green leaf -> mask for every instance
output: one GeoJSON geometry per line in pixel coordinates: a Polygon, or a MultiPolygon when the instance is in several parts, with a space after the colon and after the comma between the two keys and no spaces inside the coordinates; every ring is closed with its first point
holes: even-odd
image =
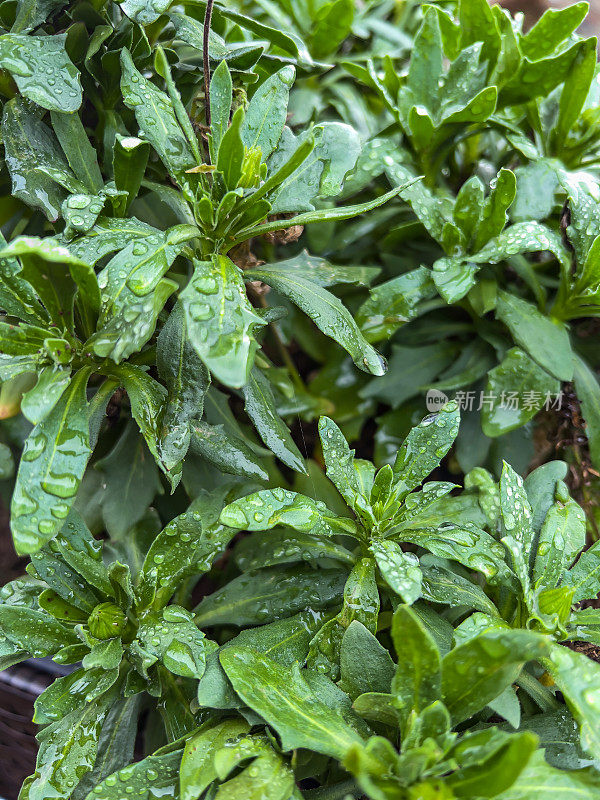
{"type": "Polygon", "coordinates": [[[250,725],[242,719],[230,719],[214,724],[204,726],[186,742],[180,769],[180,794],[181,800],[196,800],[217,777],[217,773],[214,765],[214,757],[220,749],[235,741],[242,735],[248,732],[250,725]]]}
{"type": "MultiPolygon", "coordinates": [[[[246,703],[264,718],[280,734],[283,751],[302,747],[340,759],[352,744],[364,741],[359,733],[345,721],[339,707],[333,707],[322,700],[314,685],[308,683],[304,673],[296,665],[286,669],[267,657],[249,648],[241,648],[234,650],[225,650],[221,655],[221,662],[236,691],[246,703]]],[[[329,691],[340,692],[322,676],[315,676],[323,686],[330,686],[329,691]]]]}
{"type": "Polygon", "coordinates": [[[179,778],[179,769],[182,758],[182,749],[177,749],[170,752],[153,754],[106,777],[86,796],[85,800],[117,800],[126,792],[125,796],[133,795],[141,800],[151,800],[158,795],[176,797],[179,778]],[[131,786],[131,792],[126,791],[131,786]]]}
{"type": "Polygon", "coordinates": [[[442,661],[442,698],[456,723],[466,720],[498,696],[517,679],[525,662],[542,659],[549,651],[549,639],[533,631],[497,629],[485,632],[450,651],[442,661]]]}
{"type": "Polygon", "coordinates": [[[49,220],[56,220],[59,216],[61,203],[66,196],[66,191],[54,181],[50,174],[62,175],[69,172],[68,165],[52,132],[20,98],[15,98],[5,104],[2,121],[2,131],[6,162],[11,177],[13,195],[32,207],[41,209],[49,220]]]}
{"type": "Polygon", "coordinates": [[[181,294],[190,340],[197,353],[215,377],[227,385],[238,388],[247,383],[257,346],[253,330],[265,324],[249,303],[239,269],[228,257],[215,255],[210,262],[194,261],[194,272],[189,284],[181,294]]]}
{"type": "Polygon", "coordinates": [[[191,421],[202,416],[204,405],[204,398],[210,382],[210,376],[207,369],[190,343],[187,326],[187,319],[182,305],[178,302],[173,309],[158,338],[156,360],[160,378],[167,386],[168,394],[161,421],[161,440],[159,446],[161,457],[166,469],[173,472],[172,482],[176,485],[178,469],[188,450],[191,435],[190,426],[191,421]]]}
{"type": "Polygon", "coordinates": [[[581,404],[582,413],[586,424],[586,431],[592,460],[595,466],[600,465],[600,385],[597,377],[583,359],[575,354],[575,361],[574,382],[577,396],[581,404]]]}
{"type": "Polygon", "coordinates": [[[149,143],[138,138],[129,136],[125,137],[117,132],[113,150],[113,170],[116,189],[127,192],[127,199],[124,210],[124,214],[128,211],[129,207],[138,194],[146,169],[150,148],[149,143]]]}
{"type": "Polygon", "coordinates": [[[224,587],[203,599],[196,610],[195,623],[202,628],[221,624],[237,626],[255,625],[288,617],[308,608],[322,610],[341,601],[347,574],[346,570],[325,569],[317,571],[301,566],[273,568],[248,572],[232,580],[224,587]]]}
{"type": "Polygon", "coordinates": [[[243,165],[245,154],[245,149],[241,134],[241,129],[244,119],[244,109],[240,106],[234,114],[230,126],[225,131],[220,143],[216,167],[223,177],[223,181],[227,189],[233,190],[237,187],[242,175],[243,165]]]}
{"type": "Polygon", "coordinates": [[[599,686],[600,666],[582,653],[571,650],[553,643],[547,657],[542,662],[562,693],[573,716],[579,724],[581,747],[590,755],[596,752],[600,735],[599,716],[599,701],[600,691],[599,686]]]}
{"type": "Polygon", "coordinates": [[[396,699],[403,725],[405,730],[412,711],[418,713],[440,698],[440,655],[437,645],[418,617],[409,606],[400,605],[394,615],[392,623],[392,635],[398,663],[392,683],[392,692],[396,699]]]}
{"type": "Polygon", "coordinates": [[[261,85],[254,94],[247,109],[241,129],[241,137],[244,144],[248,149],[257,148],[261,151],[261,158],[264,163],[276,147],[281,136],[287,115],[287,108],[290,88],[294,82],[295,69],[289,65],[284,67],[266,80],[261,85]]]}
{"type": "Polygon", "coordinates": [[[156,493],[160,491],[160,484],[156,464],[135,423],[130,422],[125,428],[122,434],[108,454],[94,463],[94,469],[100,472],[103,482],[103,488],[100,501],[102,518],[112,539],[116,540],[121,539],[141,520],[156,493]]]}
{"type": "Polygon", "coordinates": [[[364,338],[352,316],[339,299],[325,289],[309,280],[279,267],[256,267],[245,271],[244,277],[253,280],[261,280],[288,298],[311,318],[323,333],[341,345],[351,356],[355,364],[361,369],[374,375],[383,375],[386,369],[386,362],[364,338]]]}
{"type": "Polygon", "coordinates": [[[196,229],[185,224],[146,237],[145,240],[132,240],[110,260],[99,275],[99,282],[102,292],[102,307],[97,331],[86,343],[96,354],[103,358],[109,357],[118,363],[140,349],[153,334],[158,316],[168,298],[178,286],[173,281],[163,278],[187,240],[195,236],[196,229]]]}
{"type": "Polygon", "coordinates": [[[176,517],[154,539],[146,555],[138,577],[138,591],[140,606],[144,608],[152,605],[157,608],[164,606],[176,589],[182,580],[194,572],[198,574],[209,570],[215,557],[225,548],[234,531],[220,526],[203,528],[201,508],[193,505],[190,510],[176,517]]]}
{"type": "Polygon", "coordinates": [[[222,61],[212,75],[210,83],[211,125],[211,152],[213,161],[217,160],[220,144],[229,124],[232,100],[232,79],[226,61],[222,61]]]}
{"type": "Polygon", "coordinates": [[[326,507],[324,503],[294,492],[278,488],[271,490],[263,490],[235,501],[226,506],[221,513],[221,522],[232,527],[254,531],[267,530],[281,524],[299,531],[311,532],[315,534],[329,536],[335,533],[356,534],[356,525],[351,519],[339,517],[326,507]]]}
{"type": "Polygon", "coordinates": [[[177,605],[170,605],[158,612],[146,614],[136,634],[136,639],[149,656],[158,658],[171,673],[187,678],[200,679],[204,673],[206,657],[206,644],[203,632],[196,627],[191,612],[177,605]]]}
{"type": "Polygon", "coordinates": [[[370,549],[375,557],[378,567],[384,579],[390,588],[402,598],[403,602],[410,605],[418,599],[421,595],[422,574],[420,569],[418,557],[413,553],[403,552],[397,543],[389,540],[373,540],[370,545],[370,549]]]}
{"type": "Polygon", "coordinates": [[[356,561],[345,584],[341,611],[321,628],[311,642],[307,662],[308,668],[326,674],[333,678],[337,678],[339,673],[339,662],[342,639],[346,630],[352,621],[356,619],[375,635],[380,605],[379,593],[376,581],[375,565],[372,558],[361,558],[356,561]]]}
{"type": "Polygon", "coordinates": [[[509,329],[516,342],[527,351],[532,358],[546,370],[560,380],[567,381],[573,378],[573,357],[567,331],[563,324],[554,321],[540,313],[534,305],[502,290],[498,296],[496,311],[497,316],[509,329]]]}
{"type": "Polygon", "coordinates": [[[0,624],[3,636],[33,657],[38,658],[49,656],[55,653],[66,644],[75,644],[78,640],[72,627],[55,620],[51,616],[44,612],[30,608],[21,607],[14,605],[0,604],[0,624]]]}
{"type": "Polygon", "coordinates": [[[246,571],[281,564],[305,561],[317,565],[321,559],[332,559],[352,567],[355,562],[355,558],[349,550],[326,537],[311,533],[295,531],[292,533],[285,529],[258,533],[251,537],[247,537],[238,542],[235,549],[235,562],[242,571],[246,571]]]}
{"type": "Polygon", "coordinates": [[[111,373],[124,387],[127,392],[131,406],[131,413],[137,423],[149,449],[157,462],[162,467],[158,450],[160,416],[165,400],[166,390],[146,372],[141,368],[132,364],[122,364],[111,368],[111,373]]]}
{"type": "Polygon", "coordinates": [[[446,568],[441,564],[429,562],[430,557],[426,556],[421,564],[422,578],[422,586],[421,591],[423,598],[431,602],[447,604],[451,607],[458,607],[465,606],[492,616],[497,616],[498,612],[494,604],[477,584],[446,568]]]}
{"type": "Polygon", "coordinates": [[[122,68],[121,87],[125,104],[134,111],[138,124],[172,176],[176,180],[181,182],[186,171],[197,165],[187,139],[178,121],[170,99],[167,95],[158,89],[136,69],[128,50],[124,48],[121,52],[121,64],[122,68]]]}
{"type": "Polygon", "coordinates": [[[557,395],[560,389],[560,382],[540,366],[524,352],[520,348],[514,347],[507,352],[502,362],[488,373],[488,381],[485,395],[495,398],[494,402],[484,405],[481,416],[482,428],[486,436],[493,437],[501,436],[525,424],[541,409],[549,396],[553,397],[557,395]]]}
{"type": "Polygon", "coordinates": [[[423,266],[385,282],[370,290],[370,296],[360,307],[357,316],[357,322],[368,342],[374,342],[389,338],[397,329],[417,315],[420,301],[431,298],[435,290],[430,270],[423,266]]]}
{"type": "Polygon", "coordinates": [[[573,603],[596,596],[597,592],[597,584],[600,573],[600,546],[595,542],[593,545],[582,553],[577,561],[563,576],[563,584],[574,589],[573,603]]]}
{"type": "Polygon", "coordinates": [[[351,508],[356,510],[368,507],[374,474],[374,469],[368,467],[363,469],[362,464],[354,459],[354,450],[350,450],[347,441],[338,426],[329,418],[324,416],[319,419],[319,431],[327,475],[351,508]]]}
{"type": "Polygon", "coordinates": [[[133,20],[141,25],[149,25],[156,21],[162,13],[166,11],[170,5],[167,0],[153,0],[151,3],[150,0],[122,0],[119,4],[125,14],[133,20]]]}
{"type": "Polygon", "coordinates": [[[307,474],[301,454],[294,442],[286,425],[278,414],[274,397],[268,377],[258,367],[253,367],[248,380],[242,389],[245,403],[244,407],[246,412],[254,424],[266,446],[285,464],[296,471],[307,474]]]}
{"type": "Polygon", "coordinates": [[[563,572],[584,548],[586,535],[586,527],[585,514],[579,505],[569,497],[563,494],[551,507],[546,516],[539,535],[532,576],[536,588],[549,589],[556,587],[563,576],[563,572]]]}
{"type": "Polygon", "coordinates": [[[592,800],[600,794],[600,781],[596,770],[592,767],[571,770],[563,769],[557,769],[549,765],[545,759],[543,751],[539,750],[533,756],[523,771],[510,788],[498,796],[498,800],[542,800],[553,794],[557,794],[566,800],[581,798],[592,800]]]}
{"type": "Polygon", "coordinates": [[[27,787],[27,800],[43,800],[50,796],[67,799],[82,776],[93,768],[96,756],[101,728],[109,708],[115,698],[114,689],[112,694],[108,694],[72,712],[62,719],[44,728],[38,735],[40,745],[37,758],[36,770],[27,787]]]}
{"type": "Polygon", "coordinates": [[[248,441],[236,432],[229,431],[226,426],[219,424],[214,425],[199,421],[193,421],[191,427],[190,452],[197,454],[226,474],[239,475],[264,481],[268,480],[268,475],[263,465],[263,461],[256,453],[256,448],[251,447],[248,441]]]}
{"type": "Polygon", "coordinates": [[[389,693],[395,671],[395,665],[387,649],[380,644],[374,635],[359,620],[353,620],[345,631],[341,644],[340,655],[340,669],[341,675],[339,686],[354,699],[365,692],[389,693]]]}
{"type": "Polygon", "coordinates": [[[22,554],[35,552],[59,531],[73,503],[88,460],[91,454],[89,439],[90,408],[86,399],[86,387],[90,373],[88,369],[82,369],[74,377],[70,385],[48,416],[34,428],[28,439],[20,464],[11,506],[11,514],[13,537],[16,550],[22,554]]]}
{"type": "Polygon", "coordinates": [[[460,414],[458,404],[452,401],[443,406],[439,413],[428,415],[419,424],[411,430],[398,452],[393,466],[394,478],[401,483],[401,490],[400,494],[404,496],[415,488],[437,467],[452,445],[457,434],[460,420],[460,414]]]}
{"type": "Polygon", "coordinates": [[[104,183],[94,148],[90,143],[82,123],[77,113],[65,113],[61,110],[53,110],[51,114],[52,126],[70,166],[77,179],[93,194],[97,194],[103,187],[104,183]]]}
{"type": "Polygon", "coordinates": [[[79,80],[79,72],[69,58],[65,49],[66,34],[51,36],[31,36],[11,33],[0,36],[0,67],[11,73],[22,95],[46,109],[68,113],[75,112],[82,104],[82,95],[79,80]]]}

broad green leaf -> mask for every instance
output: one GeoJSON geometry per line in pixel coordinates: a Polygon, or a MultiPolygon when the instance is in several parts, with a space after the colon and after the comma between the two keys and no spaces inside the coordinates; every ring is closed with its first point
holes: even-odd
{"type": "Polygon", "coordinates": [[[255,353],[258,346],[254,336],[254,331],[265,324],[249,303],[239,269],[228,257],[214,255],[211,262],[194,261],[194,272],[189,284],[181,294],[190,341],[200,357],[215,377],[227,385],[238,388],[247,383],[255,353]]]}
{"type": "Polygon", "coordinates": [[[330,569],[316,570],[299,566],[250,571],[232,580],[229,584],[204,598],[196,609],[195,623],[201,628],[223,624],[237,626],[254,625],[291,616],[308,608],[322,610],[341,601],[347,574],[345,570],[330,569]]]}
{"type": "Polygon", "coordinates": [[[531,29],[521,38],[520,45],[523,55],[532,60],[539,60],[553,53],[557,47],[575,31],[586,16],[587,6],[581,2],[573,4],[566,8],[558,9],[548,9],[531,29]]]}
{"type": "Polygon", "coordinates": [[[481,217],[478,224],[474,244],[474,250],[478,251],[491,239],[502,232],[507,222],[507,211],[515,198],[516,190],[516,179],[514,173],[503,167],[498,174],[492,189],[481,210],[481,217]]]}
{"type": "Polygon", "coordinates": [[[102,293],[102,307],[97,331],[86,343],[101,358],[109,357],[118,363],[141,348],[153,334],[158,316],[168,298],[178,286],[173,281],[163,278],[187,240],[196,235],[196,229],[185,224],[147,237],[143,240],[132,240],[110,260],[97,277],[102,293]]]}
{"type": "Polygon", "coordinates": [[[49,797],[69,799],[74,787],[82,776],[93,768],[96,757],[101,728],[112,701],[116,699],[114,691],[73,711],[62,719],[44,728],[38,735],[40,746],[38,751],[36,769],[27,788],[27,800],[44,800],[49,797]]]}
{"type": "Polygon", "coordinates": [[[55,364],[43,368],[39,373],[36,385],[23,395],[21,403],[21,410],[25,417],[35,425],[40,422],[48,415],[70,383],[71,369],[64,369],[55,364]]]}
{"type": "Polygon", "coordinates": [[[96,759],[93,770],[84,777],[73,796],[73,800],[83,800],[95,785],[109,775],[130,763],[133,759],[135,741],[141,707],[142,695],[135,696],[116,700],[110,709],[104,721],[99,740],[96,759]]]}
{"type": "Polygon", "coordinates": [[[146,614],[136,634],[136,639],[144,650],[152,657],[158,658],[171,673],[187,678],[200,679],[204,673],[207,647],[203,633],[195,626],[191,612],[177,605],[169,605],[158,612],[151,612],[146,614]]]}
{"type": "Polygon", "coordinates": [[[375,564],[373,558],[362,558],[357,560],[351,571],[345,584],[341,611],[321,628],[311,642],[307,662],[308,668],[328,675],[333,678],[337,678],[339,673],[340,648],[345,631],[353,620],[359,620],[372,634],[376,633],[380,604],[379,593],[376,581],[375,564]]]}
{"type": "Polygon", "coordinates": [[[16,18],[11,30],[12,33],[25,33],[48,21],[54,13],[66,4],[63,0],[18,0],[16,18]]]}
{"type": "Polygon", "coordinates": [[[76,112],[82,102],[82,95],[79,80],[79,72],[68,56],[65,48],[66,34],[51,36],[33,36],[11,33],[0,36],[0,67],[11,73],[22,95],[46,109],[68,113],[76,112]]]}
{"type": "Polygon", "coordinates": [[[268,475],[263,464],[263,460],[257,455],[255,448],[251,447],[248,441],[235,433],[227,430],[226,426],[219,424],[209,424],[202,421],[192,421],[191,427],[190,452],[199,455],[212,465],[216,466],[223,473],[243,476],[264,481],[268,480],[268,475]]]}
{"type": "Polygon", "coordinates": [[[12,529],[15,548],[22,554],[35,552],[59,531],[73,503],[91,452],[89,441],[90,408],[86,399],[86,388],[90,372],[83,368],[74,377],[70,385],[48,416],[34,428],[29,437],[21,460],[11,506],[12,529]]]}
{"type": "Polygon", "coordinates": [[[383,375],[386,369],[386,362],[365,339],[350,313],[337,297],[320,286],[298,275],[290,274],[287,270],[272,266],[268,268],[259,267],[244,271],[244,278],[263,281],[288,298],[308,315],[325,335],[330,337],[344,348],[351,356],[355,364],[361,369],[374,375],[383,375]]]}
{"type": "Polygon", "coordinates": [[[15,98],[4,105],[2,124],[3,140],[7,167],[11,176],[13,195],[34,208],[39,208],[51,220],[58,219],[62,202],[66,196],[66,191],[54,181],[50,174],[62,175],[70,172],[68,165],[52,132],[21,99],[15,98]]]}
{"type": "Polygon", "coordinates": [[[465,606],[496,617],[499,613],[493,603],[478,585],[439,564],[428,562],[429,557],[425,557],[425,563],[421,563],[422,581],[421,593],[423,598],[431,602],[445,604],[454,607],[465,606]]]}
{"type": "Polygon", "coordinates": [[[415,488],[437,467],[452,445],[458,432],[460,417],[459,407],[456,402],[452,401],[445,404],[438,414],[433,414],[426,417],[417,426],[412,429],[403,443],[397,455],[393,466],[394,476],[401,486],[400,497],[404,496],[415,488]]]}
{"type": "Polygon", "coordinates": [[[573,603],[596,596],[598,579],[600,575],[600,546],[595,542],[593,545],[582,553],[577,561],[563,576],[563,584],[574,589],[573,603]]]}
{"type": "Polygon", "coordinates": [[[340,648],[340,670],[341,676],[339,684],[353,699],[366,692],[375,692],[386,693],[390,691],[395,671],[395,665],[387,649],[380,644],[374,635],[359,620],[353,620],[345,631],[340,648]]]}
{"type": "Polygon", "coordinates": [[[33,657],[38,658],[49,656],[55,653],[66,644],[75,644],[78,640],[71,626],[63,624],[46,613],[35,609],[4,604],[0,604],[0,624],[3,636],[33,657]]]}
{"type": "Polygon", "coordinates": [[[354,457],[354,450],[350,450],[347,441],[338,426],[328,417],[324,416],[319,419],[319,432],[327,476],[334,484],[351,508],[356,510],[363,509],[368,505],[374,474],[374,469],[368,467],[363,469],[361,463],[356,461],[354,457]]]}
{"type": "Polygon", "coordinates": [[[263,163],[267,159],[279,141],[286,120],[289,92],[295,77],[295,69],[291,66],[286,66],[267,79],[255,92],[248,107],[241,129],[241,135],[244,145],[249,149],[256,148],[260,150],[263,163]]]}
{"type": "Polygon", "coordinates": [[[600,781],[596,770],[592,767],[571,770],[559,769],[549,765],[542,751],[538,750],[533,756],[523,771],[509,789],[497,796],[498,800],[541,800],[555,794],[566,800],[575,800],[582,798],[593,800],[600,795],[600,781]]]}
{"type": "Polygon", "coordinates": [[[235,562],[242,571],[246,571],[281,564],[306,561],[317,565],[321,559],[332,559],[352,567],[356,560],[349,550],[327,537],[307,532],[296,531],[292,532],[284,529],[257,533],[253,536],[242,539],[235,547],[235,562]]]}
{"type": "Polygon", "coordinates": [[[361,306],[357,315],[357,321],[368,342],[375,342],[390,337],[397,329],[417,315],[418,302],[431,298],[435,290],[430,270],[422,266],[416,269],[385,282],[370,290],[370,296],[361,306]]]}
{"type": "Polygon", "coordinates": [[[216,724],[204,726],[186,742],[180,769],[180,794],[181,800],[196,800],[217,776],[214,764],[214,756],[219,750],[249,731],[249,724],[241,719],[230,719],[216,724]]]}
{"type": "Polygon", "coordinates": [[[370,545],[370,549],[375,557],[378,567],[384,579],[389,587],[402,598],[403,602],[410,605],[420,597],[422,592],[421,586],[422,578],[418,557],[413,553],[403,552],[398,543],[388,540],[373,540],[370,545]]]}
{"type": "Polygon", "coordinates": [[[327,536],[336,533],[355,534],[356,524],[351,519],[339,517],[329,510],[324,503],[291,491],[276,488],[272,490],[263,490],[235,501],[226,506],[221,513],[221,522],[232,527],[254,531],[268,530],[278,525],[284,525],[300,531],[310,532],[327,536]]]}
{"type": "MultiPolygon", "coordinates": [[[[236,691],[246,703],[276,729],[281,738],[283,751],[302,747],[337,758],[342,758],[348,748],[355,743],[362,743],[362,736],[346,722],[338,706],[332,706],[324,701],[315,690],[315,685],[308,683],[304,673],[296,665],[286,669],[267,657],[249,648],[241,648],[234,650],[225,650],[221,655],[221,662],[236,691]]],[[[319,683],[328,686],[327,678],[318,675],[319,683]]],[[[334,684],[330,684],[330,691],[334,696],[338,691],[334,684]]]]}
{"type": "Polygon", "coordinates": [[[168,96],[158,89],[137,70],[128,51],[124,48],[121,52],[121,63],[122,67],[121,88],[125,104],[134,111],[139,125],[146,137],[158,154],[170,173],[176,180],[181,181],[186,171],[196,165],[196,161],[183,131],[177,119],[171,102],[168,96]]]}
{"type": "Polygon", "coordinates": [[[573,376],[573,357],[567,331],[565,327],[540,313],[534,305],[506,292],[499,292],[496,315],[508,327],[516,342],[527,351],[532,358],[552,375],[561,380],[571,380],[573,376]]]}
{"type": "Polygon", "coordinates": [[[573,500],[563,495],[550,507],[540,531],[533,569],[532,577],[536,587],[550,589],[555,587],[563,576],[563,572],[583,549],[585,545],[586,529],[585,514],[579,505],[573,500]]]}
{"type": "Polygon", "coordinates": [[[244,408],[267,447],[285,464],[296,471],[307,474],[301,454],[294,442],[285,423],[278,414],[274,397],[268,377],[256,367],[252,367],[248,381],[242,389],[245,403],[244,408]]]}
{"type": "Polygon", "coordinates": [[[486,436],[495,437],[500,436],[525,424],[542,408],[548,397],[555,397],[560,389],[560,382],[541,367],[520,348],[514,347],[507,352],[502,362],[488,373],[488,381],[485,394],[496,398],[493,403],[484,405],[482,409],[482,428],[486,436]]]}
{"type": "Polygon", "coordinates": [[[142,609],[151,605],[160,608],[167,602],[182,580],[194,572],[199,574],[209,570],[215,557],[224,549],[234,532],[221,526],[203,528],[201,510],[192,508],[176,517],[156,536],[147,553],[140,571],[138,581],[138,593],[142,609]]]}
{"type": "Polygon", "coordinates": [[[156,21],[162,13],[166,11],[170,4],[167,0],[153,0],[151,3],[150,0],[122,0],[119,4],[125,14],[133,20],[141,25],[149,25],[156,21]]]}
{"type": "Polygon", "coordinates": [[[598,723],[600,688],[600,666],[583,653],[577,652],[553,643],[547,657],[542,662],[562,693],[573,716],[579,724],[581,747],[590,755],[597,751],[600,728],[598,723]]]}
{"type": "Polygon", "coordinates": [[[182,758],[182,749],[178,749],[165,753],[155,753],[108,776],[92,789],[84,800],[117,800],[123,795],[127,796],[132,795],[141,800],[152,800],[157,796],[166,796],[177,797],[177,789],[179,781],[179,769],[182,758]],[[126,791],[131,786],[131,792],[126,791]]]}
{"type": "Polygon", "coordinates": [[[440,655],[437,645],[418,617],[408,606],[400,605],[394,614],[392,625],[392,636],[398,663],[392,683],[392,692],[395,696],[404,728],[407,726],[412,711],[418,714],[425,708],[440,698],[440,655]]]}
{"type": "Polygon", "coordinates": [[[548,654],[550,644],[548,638],[532,631],[496,629],[485,632],[450,651],[442,661],[442,698],[456,723],[466,720],[498,696],[517,679],[525,662],[538,660],[548,654]]]}
{"type": "Polygon", "coordinates": [[[111,373],[127,391],[131,407],[131,414],[137,423],[150,451],[159,465],[163,466],[158,452],[160,416],[166,397],[166,389],[140,367],[130,364],[122,364],[111,368],[111,373]]]}
{"type": "Polygon", "coordinates": [[[523,483],[523,479],[504,461],[500,483],[500,495],[501,513],[504,528],[519,544],[527,555],[531,548],[533,539],[532,518],[532,512],[523,483]]]}

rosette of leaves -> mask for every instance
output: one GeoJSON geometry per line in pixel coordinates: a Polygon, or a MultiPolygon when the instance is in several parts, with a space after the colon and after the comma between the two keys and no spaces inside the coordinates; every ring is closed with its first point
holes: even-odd
{"type": "MultiPolygon", "coordinates": [[[[327,576],[328,581],[338,580],[345,574],[342,603],[336,616],[325,624],[311,640],[308,664],[336,678],[339,674],[340,645],[345,631],[355,618],[375,634],[382,608],[399,595],[406,603],[437,598],[420,563],[418,553],[426,552],[461,563],[466,569],[477,570],[490,582],[511,582],[514,578],[504,559],[503,546],[481,527],[486,523],[475,494],[449,497],[456,484],[440,481],[422,482],[449,450],[458,430],[459,416],[456,404],[450,403],[437,415],[428,416],[408,435],[393,464],[376,471],[370,462],[355,458],[339,428],[329,418],[321,418],[319,427],[327,474],[348,506],[340,512],[331,510],[324,501],[284,489],[263,490],[230,503],[221,514],[221,522],[231,527],[255,531],[277,530],[240,542],[235,551],[237,562],[244,574],[215,594],[204,599],[196,611],[199,624],[242,624],[260,619],[260,602],[248,612],[259,616],[246,620],[242,610],[247,597],[267,580],[283,581],[300,568],[282,565],[306,562],[314,568],[326,561],[336,570],[327,576]],[[402,549],[401,543],[413,545],[409,552],[402,549]]],[[[318,568],[313,578],[317,586],[326,583],[326,573],[318,568]]],[[[486,595],[480,591],[479,602],[488,606],[486,595]]]]}
{"type": "Polygon", "coordinates": [[[40,744],[36,773],[25,782],[21,798],[85,797],[95,783],[131,760],[141,711],[158,706],[167,741],[172,742],[199,725],[189,705],[194,693],[194,684],[204,673],[207,655],[217,647],[195,625],[192,613],[180,605],[168,603],[175,592],[183,603],[190,602],[182,588],[186,580],[209,570],[216,555],[224,549],[232,533],[212,520],[202,499],[159,531],[146,550],[130,541],[128,551],[132,565],[110,558],[76,512],[72,512],[56,538],[32,556],[28,570],[32,579],[19,579],[3,587],[0,606],[1,668],[31,657],[52,657],[58,664],[76,664],[75,669],[57,680],[36,699],[34,721],[42,726],[38,736],[40,744]]]}
{"type": "Polygon", "coordinates": [[[403,190],[398,201],[374,213],[368,224],[323,236],[325,254],[336,248],[342,259],[353,259],[358,247],[371,259],[376,252],[384,262],[383,282],[373,287],[356,315],[364,334],[374,344],[394,336],[387,376],[369,386],[359,386],[362,403],[353,404],[352,432],[359,430],[372,408],[367,401],[381,400],[393,409],[381,417],[376,458],[379,464],[390,458],[421,407],[418,397],[430,389],[495,397],[495,402],[476,403],[474,414],[466,415],[456,454],[463,472],[481,463],[500,470],[502,458],[517,459],[523,469],[533,454],[530,420],[579,372],[578,397],[585,407],[593,461],[597,459],[595,406],[597,360],[573,330],[594,314],[593,254],[583,278],[583,264],[573,265],[571,233],[566,239],[560,227],[564,201],[569,199],[571,217],[586,218],[581,204],[591,201],[597,181],[592,175],[598,145],[595,42],[572,33],[586,14],[585,3],[550,11],[526,35],[504,9],[476,0],[458,3],[453,16],[442,4],[427,8],[409,60],[392,52],[383,63],[347,63],[348,72],[364,83],[387,108],[388,126],[367,143],[350,184],[362,190],[382,172],[395,184],[424,172],[426,179],[403,190]],[[587,374],[578,367],[580,355],[587,363],[587,374]]]}
{"type": "MultiPolygon", "coordinates": [[[[288,466],[304,472],[302,458],[278,412],[267,358],[254,367],[260,332],[274,315],[254,306],[246,293],[246,283],[265,282],[302,309],[325,334],[348,351],[356,364],[370,374],[383,374],[385,362],[363,336],[349,311],[323,284],[329,282],[298,265],[294,275],[279,269],[244,271],[226,255],[235,246],[255,236],[282,228],[280,221],[264,222],[268,216],[294,214],[284,225],[348,218],[378,206],[398,192],[399,188],[368,202],[342,208],[322,207],[323,199],[339,194],[345,175],[353,168],[361,144],[350,126],[330,121],[296,134],[285,125],[287,100],[295,69],[288,64],[260,83],[248,105],[233,104],[233,81],[226,57],[215,70],[206,107],[212,109],[206,162],[189,115],[192,97],[184,107],[166,49],[156,48],[154,82],[141,72],[150,64],[148,47],[119,48],[121,98],[112,98],[120,110],[103,118],[106,150],[93,143],[76,108],[66,114],[47,102],[36,111],[26,90],[5,105],[3,126],[7,165],[20,200],[43,212],[54,225],[53,236],[17,237],[2,251],[3,344],[1,374],[4,381],[37,374],[37,383],[23,399],[24,414],[35,426],[17,476],[13,502],[13,531],[18,552],[33,552],[56,533],[74,501],[101,424],[101,406],[113,389],[124,387],[147,447],[174,489],[180,480],[183,460],[193,439],[201,458],[229,473],[267,478],[252,446],[222,423],[228,401],[214,390],[210,396],[221,406],[216,423],[204,409],[211,376],[227,387],[243,390],[246,409],[264,443],[288,466]],[[148,206],[170,208],[169,214],[147,213],[148,206]],[[87,385],[99,390],[88,404],[87,385]],[[159,380],[146,371],[156,364],[159,380]],[[50,110],[50,127],[46,124],[44,108],[50,110]],[[69,446],[76,430],[77,447],[69,446]]],[[[92,52],[84,63],[84,76],[104,98],[111,92],[92,52]]],[[[110,48],[133,25],[123,19],[100,34],[95,45],[110,48]]],[[[178,17],[175,40],[194,38],[178,17]]],[[[79,73],[69,65],[59,67],[77,83],[79,73]]]]}

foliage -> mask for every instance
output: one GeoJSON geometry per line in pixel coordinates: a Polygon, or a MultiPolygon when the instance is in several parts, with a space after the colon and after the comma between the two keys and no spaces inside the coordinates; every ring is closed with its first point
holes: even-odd
{"type": "Polygon", "coordinates": [[[599,799],[600,665],[585,653],[600,647],[599,544],[592,544],[600,453],[600,398],[595,322],[600,304],[599,76],[595,42],[575,33],[587,10],[583,2],[547,14],[530,30],[486,0],[375,2],[285,0],[79,2],[16,0],[0,7],[0,95],[3,106],[0,223],[0,489],[9,506],[15,550],[28,558],[27,574],[0,589],[0,668],[46,656],[67,669],[36,701],[39,748],[36,770],[21,788],[20,800],[118,800],[128,796],[190,800],[428,800],[464,797],[533,800],[551,791],[599,799]],[[564,461],[539,445],[553,418],[543,407],[563,390],[586,420],[560,445],[564,461]],[[462,410],[469,392],[498,399],[462,410]],[[439,401],[439,411],[424,417],[426,391],[439,401]]]}

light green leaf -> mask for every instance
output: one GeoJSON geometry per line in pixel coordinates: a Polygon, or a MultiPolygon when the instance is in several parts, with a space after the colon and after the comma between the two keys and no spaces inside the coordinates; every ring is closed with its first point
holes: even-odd
{"type": "Polygon", "coordinates": [[[243,386],[248,380],[257,346],[253,331],[265,324],[249,303],[239,269],[228,257],[215,255],[210,262],[194,261],[195,269],[189,284],[181,294],[181,298],[185,312],[190,341],[200,357],[215,376],[226,385],[238,388],[243,386]]]}
{"type": "Polygon", "coordinates": [[[317,284],[299,275],[291,273],[279,266],[253,268],[245,271],[244,277],[266,283],[291,300],[311,318],[323,333],[341,345],[351,356],[355,364],[361,369],[374,375],[383,375],[386,369],[385,361],[366,340],[360,331],[351,314],[337,297],[317,284]]]}

